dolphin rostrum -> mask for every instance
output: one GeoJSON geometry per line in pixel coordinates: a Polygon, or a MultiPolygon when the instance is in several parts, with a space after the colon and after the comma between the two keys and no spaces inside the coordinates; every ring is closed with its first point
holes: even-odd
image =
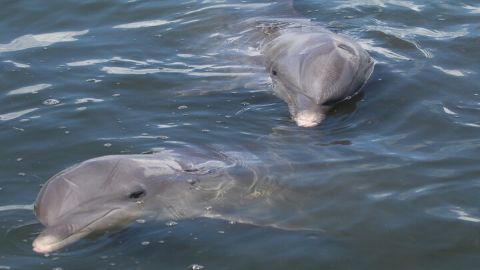
{"type": "Polygon", "coordinates": [[[91,234],[112,231],[124,227],[139,217],[151,217],[165,221],[199,217],[217,218],[234,221],[276,227],[265,218],[265,222],[260,219],[268,215],[259,214],[266,188],[262,188],[259,179],[258,171],[248,167],[237,159],[219,155],[215,158],[192,154],[184,155],[171,151],[163,151],[157,154],[143,155],[115,155],[96,158],[85,161],[66,169],[49,179],[39,193],[34,206],[35,213],[39,221],[46,227],[33,242],[33,251],[41,253],[49,253],[59,249],[91,234]],[[260,220],[250,221],[253,215],[259,216],[260,220]]]}
{"type": "Polygon", "coordinates": [[[265,59],[265,64],[273,83],[274,92],[287,103],[292,117],[299,127],[313,127],[320,123],[325,117],[326,112],[332,108],[335,104],[349,98],[359,92],[370,76],[373,70],[374,62],[366,51],[355,41],[345,36],[336,34],[318,26],[306,25],[296,25],[285,27],[278,27],[274,26],[263,27],[267,37],[261,46],[261,51],[265,59]]]}

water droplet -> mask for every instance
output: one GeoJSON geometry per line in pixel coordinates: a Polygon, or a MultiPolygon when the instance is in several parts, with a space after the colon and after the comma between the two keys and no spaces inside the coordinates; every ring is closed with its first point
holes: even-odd
{"type": "Polygon", "coordinates": [[[146,222],[146,220],[144,219],[138,219],[137,218],[136,223],[141,224],[147,223],[146,222]]]}
{"type": "Polygon", "coordinates": [[[219,234],[225,234],[225,231],[219,230],[221,231],[218,231],[219,234]]]}
{"type": "Polygon", "coordinates": [[[212,209],[212,207],[210,206],[208,206],[206,207],[205,208],[206,211],[211,211],[212,209]]]}
{"type": "Polygon", "coordinates": [[[178,223],[174,221],[169,221],[165,223],[165,225],[170,227],[173,226],[177,225],[178,223]]]}
{"type": "Polygon", "coordinates": [[[189,266],[190,269],[195,270],[200,270],[204,269],[204,266],[197,264],[193,264],[189,266]]]}
{"type": "Polygon", "coordinates": [[[99,257],[101,258],[100,259],[104,260],[108,259],[108,256],[104,255],[103,255],[99,257]]]}
{"type": "Polygon", "coordinates": [[[108,147],[107,148],[112,146],[112,144],[110,143],[106,143],[105,142],[104,147],[108,147]]]}
{"type": "Polygon", "coordinates": [[[166,242],[164,240],[160,240],[159,242],[158,240],[158,243],[163,244],[166,242]]]}
{"type": "Polygon", "coordinates": [[[56,99],[48,99],[44,101],[43,104],[46,105],[50,106],[52,105],[56,105],[60,103],[60,101],[56,99]]]}
{"type": "Polygon", "coordinates": [[[51,269],[53,270],[64,270],[60,267],[55,267],[53,268],[51,269]]]}
{"type": "Polygon", "coordinates": [[[176,109],[182,110],[186,109],[189,107],[185,105],[182,105],[180,106],[176,109]]]}
{"type": "Polygon", "coordinates": [[[141,245],[145,246],[150,244],[150,242],[148,241],[144,241],[140,243],[142,244],[141,245]]]}
{"type": "Polygon", "coordinates": [[[26,176],[26,173],[22,172],[19,172],[18,175],[21,176],[26,176]]]}
{"type": "Polygon", "coordinates": [[[23,158],[19,157],[21,158],[18,158],[15,160],[19,162],[23,160],[23,158]]]}

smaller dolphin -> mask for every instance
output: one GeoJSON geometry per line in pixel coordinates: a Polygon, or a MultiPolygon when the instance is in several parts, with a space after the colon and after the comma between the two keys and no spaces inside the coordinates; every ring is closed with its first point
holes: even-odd
{"type": "Polygon", "coordinates": [[[272,79],[275,93],[288,104],[289,110],[294,121],[301,127],[312,127],[317,125],[324,119],[327,112],[336,104],[358,93],[365,84],[373,71],[374,63],[370,56],[359,44],[348,37],[333,33],[325,29],[317,27],[291,27],[279,30],[275,29],[272,33],[268,33],[267,38],[261,47],[261,51],[265,58],[265,65],[272,79]]]}
{"type": "Polygon", "coordinates": [[[176,220],[188,218],[203,217],[216,218],[254,224],[271,225],[267,217],[255,223],[250,221],[249,216],[269,216],[258,214],[263,201],[258,191],[258,170],[254,170],[243,163],[226,156],[209,157],[191,153],[183,154],[171,151],[164,151],[158,154],[144,155],[115,155],[96,158],[85,161],[66,169],[49,179],[41,189],[34,205],[34,211],[39,221],[46,227],[33,242],[33,251],[41,253],[51,253],[94,233],[100,233],[121,229],[139,217],[153,217],[160,220],[176,220]],[[251,207],[253,202],[257,207],[251,207]]]}

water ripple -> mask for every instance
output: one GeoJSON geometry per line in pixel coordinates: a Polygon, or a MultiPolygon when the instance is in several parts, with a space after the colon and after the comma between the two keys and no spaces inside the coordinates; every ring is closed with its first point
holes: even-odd
{"type": "Polygon", "coordinates": [[[477,223],[480,223],[480,213],[478,213],[478,210],[470,209],[466,209],[459,206],[456,206],[452,205],[454,206],[449,206],[433,208],[427,210],[426,212],[429,214],[439,217],[443,218],[460,220],[465,221],[477,223]]]}
{"type": "Polygon", "coordinates": [[[433,65],[434,68],[439,70],[448,75],[459,77],[463,77],[466,76],[465,73],[460,70],[456,69],[446,69],[436,65],[433,65]]]}
{"type": "Polygon", "coordinates": [[[24,87],[9,91],[6,95],[10,95],[29,94],[35,94],[42,90],[46,89],[52,86],[51,84],[35,84],[37,85],[28,86],[24,87]]]}
{"type": "Polygon", "coordinates": [[[8,113],[2,114],[0,114],[0,121],[7,121],[12,120],[27,114],[37,110],[39,108],[31,108],[33,109],[28,109],[15,112],[8,113]]]}
{"type": "Polygon", "coordinates": [[[373,31],[378,31],[397,37],[397,38],[410,40],[415,37],[420,36],[428,37],[433,38],[439,40],[447,40],[465,36],[469,33],[466,26],[461,26],[461,28],[455,31],[449,31],[449,32],[437,30],[433,30],[422,27],[416,26],[405,26],[399,27],[386,25],[385,23],[381,21],[375,20],[376,24],[366,26],[366,29],[373,31]]]}
{"type": "Polygon", "coordinates": [[[2,62],[9,63],[10,63],[14,65],[15,67],[20,68],[29,68],[30,66],[30,65],[17,62],[10,60],[6,60],[2,62]]]}
{"type": "Polygon", "coordinates": [[[344,0],[342,1],[338,1],[336,2],[341,3],[335,8],[338,9],[353,8],[357,9],[358,7],[367,6],[373,6],[385,8],[388,6],[386,5],[392,5],[407,8],[417,12],[420,12],[422,7],[424,7],[424,5],[415,4],[415,3],[411,1],[401,0],[344,0]]]}
{"type": "Polygon", "coordinates": [[[171,23],[176,21],[170,21],[158,19],[159,20],[155,20],[145,21],[135,22],[117,25],[115,26],[113,26],[113,28],[124,29],[132,29],[139,28],[152,27],[159,26],[171,23]]]}
{"type": "Polygon", "coordinates": [[[29,204],[25,205],[8,205],[0,206],[0,212],[6,211],[19,210],[28,210],[32,211],[34,207],[33,204],[29,204]]]}
{"type": "Polygon", "coordinates": [[[87,34],[90,31],[86,30],[81,31],[59,32],[41,34],[31,35],[25,35],[15,39],[9,43],[5,44],[0,44],[0,52],[10,52],[28,49],[38,47],[44,47],[49,46],[56,43],[63,42],[69,42],[78,40],[75,37],[87,34]]]}
{"type": "Polygon", "coordinates": [[[240,8],[244,9],[247,8],[258,9],[267,7],[276,3],[244,3],[240,4],[223,4],[213,5],[186,12],[185,11],[184,15],[189,15],[195,13],[201,12],[207,10],[213,9],[228,8],[240,8]]]}

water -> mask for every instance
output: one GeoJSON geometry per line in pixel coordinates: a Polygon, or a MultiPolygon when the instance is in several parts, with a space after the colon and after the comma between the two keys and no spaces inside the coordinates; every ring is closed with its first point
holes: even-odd
{"type": "Polygon", "coordinates": [[[295,1],[294,12],[287,2],[225,1],[4,1],[0,13],[0,91],[0,269],[201,269],[336,269],[476,269],[480,263],[479,153],[480,147],[479,27],[480,7],[478,1],[363,0],[295,1]],[[302,216],[298,225],[317,225],[324,233],[288,231],[208,219],[180,221],[174,226],[166,226],[164,221],[141,220],[120,233],[83,241],[48,257],[31,252],[31,242],[41,229],[32,212],[32,204],[40,187],[50,176],[74,163],[102,155],[140,153],[162,148],[173,149],[182,146],[213,147],[219,150],[234,148],[253,155],[269,152],[294,170],[293,177],[278,178],[288,199],[283,205],[272,208],[273,214],[287,220],[293,216],[302,216]],[[320,126],[312,129],[297,128],[290,119],[286,104],[272,94],[268,78],[258,60],[254,30],[245,28],[244,19],[277,16],[311,19],[330,29],[353,37],[369,50],[378,65],[363,94],[337,107],[320,126]]]}

